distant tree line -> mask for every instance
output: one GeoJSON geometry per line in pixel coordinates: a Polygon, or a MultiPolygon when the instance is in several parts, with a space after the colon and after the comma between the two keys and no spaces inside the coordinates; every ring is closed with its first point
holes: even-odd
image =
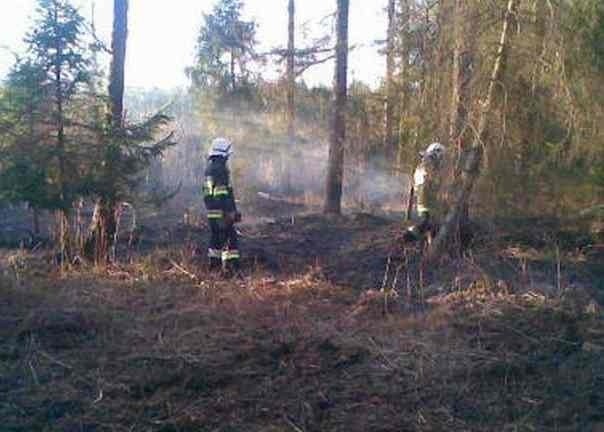
{"type": "Polygon", "coordinates": [[[321,194],[325,211],[339,213],[349,185],[377,170],[400,179],[401,190],[417,161],[418,150],[433,140],[446,144],[453,162],[444,198],[454,210],[450,224],[457,225],[471,213],[492,216],[573,216],[591,208],[601,208],[604,185],[604,5],[598,0],[555,2],[544,0],[508,0],[502,3],[473,0],[383,0],[388,23],[375,48],[387,58],[382,83],[376,88],[348,78],[347,55],[353,48],[347,38],[349,1],[334,0],[334,14],[322,20],[324,32],[312,40],[299,37],[296,13],[305,3],[288,0],[279,3],[287,17],[287,40],[267,52],[258,51],[257,23],[245,17],[242,0],[220,0],[203,18],[197,39],[195,62],[186,70],[191,87],[173,92],[126,92],[126,108],[121,105],[123,82],[123,54],[127,33],[127,1],[116,0],[112,47],[105,47],[90,35],[92,27],[67,0],[38,0],[37,19],[27,37],[28,54],[18,59],[0,90],[0,202],[27,203],[34,209],[56,212],[65,251],[76,246],[67,231],[76,203],[83,198],[95,203],[97,217],[83,243],[99,259],[107,255],[114,227],[112,216],[121,201],[138,199],[153,179],[161,176],[195,186],[203,163],[204,144],[214,135],[228,135],[238,144],[234,178],[241,178],[240,188],[251,192],[258,183],[252,176],[262,176],[266,186],[285,194],[308,193],[308,175],[320,166],[321,194]],[[315,65],[335,59],[334,87],[305,85],[304,73],[315,65]],[[181,145],[168,150],[173,140],[165,129],[169,118],[153,111],[171,101],[167,112],[177,119],[181,145]],[[282,69],[281,79],[267,81],[262,73],[268,63],[282,69]],[[98,61],[109,53],[113,62],[109,77],[101,74],[98,61]]]}
{"type": "MultiPolygon", "coordinates": [[[[386,172],[411,173],[421,147],[435,140],[447,144],[458,167],[450,174],[454,177],[478,133],[484,99],[492,82],[493,65],[498,59],[503,26],[507,16],[506,49],[498,82],[494,83],[491,111],[487,116],[481,161],[483,175],[478,180],[472,206],[473,211],[493,215],[570,215],[599,202],[603,181],[604,137],[602,133],[602,48],[604,40],[604,6],[596,0],[557,2],[541,0],[520,0],[512,4],[496,2],[449,0],[384,0],[388,21],[384,40],[376,46],[388,58],[383,83],[377,90],[355,81],[347,83],[344,152],[343,166],[377,164],[386,172]]],[[[306,125],[314,120],[305,118],[305,99],[312,93],[292,70],[303,71],[311,52],[315,62],[336,57],[337,34],[311,47],[297,48],[293,39],[295,1],[283,0],[283,11],[289,14],[287,42],[270,53],[256,53],[255,23],[242,20],[242,1],[220,1],[208,16],[200,32],[197,61],[190,71],[194,88],[199,91],[198,103],[207,133],[231,131],[242,140],[278,145],[286,154],[296,154],[308,136],[306,125]],[[270,61],[276,53],[288,61],[281,80],[268,84],[251,64],[270,61]],[[267,114],[260,124],[254,120],[249,128],[243,120],[249,112],[267,114]],[[262,136],[261,125],[268,127],[271,138],[262,136]],[[295,117],[304,134],[294,127],[295,117]],[[233,34],[224,29],[245,29],[233,34]],[[210,57],[216,64],[207,65],[210,57]],[[292,113],[292,99],[296,105],[292,113]]],[[[311,101],[323,115],[319,124],[325,129],[322,138],[331,133],[338,104],[334,98],[340,93],[324,88],[330,100],[325,110],[322,99],[311,101]]],[[[334,2],[334,9],[345,11],[346,2],[334,2]]]]}

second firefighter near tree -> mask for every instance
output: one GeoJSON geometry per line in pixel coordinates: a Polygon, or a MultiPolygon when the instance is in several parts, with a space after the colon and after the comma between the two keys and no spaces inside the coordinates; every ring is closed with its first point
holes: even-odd
{"type": "Polygon", "coordinates": [[[420,152],[420,161],[414,172],[412,180],[413,192],[412,212],[411,217],[414,223],[406,232],[404,238],[408,241],[415,241],[426,237],[429,243],[432,237],[438,229],[439,221],[442,216],[442,207],[438,196],[441,185],[446,155],[446,149],[441,143],[432,143],[427,147],[425,151],[420,152]]]}
{"type": "Polygon", "coordinates": [[[233,189],[231,184],[228,163],[230,157],[233,153],[233,145],[227,138],[217,138],[212,141],[208,155],[203,184],[202,188],[210,232],[210,238],[208,252],[209,265],[211,269],[222,269],[228,272],[236,271],[239,267],[240,255],[238,244],[238,234],[234,225],[241,220],[241,215],[237,209],[233,189]]]}

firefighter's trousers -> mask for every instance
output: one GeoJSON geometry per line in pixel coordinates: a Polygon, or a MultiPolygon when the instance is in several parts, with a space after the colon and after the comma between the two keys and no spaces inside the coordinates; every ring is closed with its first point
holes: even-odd
{"type": "Polygon", "coordinates": [[[408,228],[405,234],[405,239],[411,241],[415,241],[419,240],[424,237],[428,234],[435,234],[436,227],[431,217],[430,212],[426,209],[422,209],[422,211],[414,217],[414,224],[408,228]]]}
{"type": "Polygon", "coordinates": [[[238,245],[238,236],[234,223],[225,223],[224,218],[215,218],[209,217],[208,219],[210,230],[210,239],[208,251],[208,256],[211,267],[216,268],[221,267],[226,270],[237,269],[239,264],[240,256],[238,245]]]}

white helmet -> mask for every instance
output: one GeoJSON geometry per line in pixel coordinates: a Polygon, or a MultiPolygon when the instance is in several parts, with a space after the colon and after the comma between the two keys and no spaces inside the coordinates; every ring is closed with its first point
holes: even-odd
{"type": "Polygon", "coordinates": [[[446,151],[445,146],[436,142],[431,144],[427,147],[425,151],[419,154],[423,157],[428,157],[435,160],[440,161],[445,157],[446,151]]]}
{"type": "Polygon", "coordinates": [[[227,158],[233,154],[232,143],[226,138],[219,137],[214,139],[211,144],[210,150],[208,156],[211,157],[219,156],[222,157],[227,158]]]}

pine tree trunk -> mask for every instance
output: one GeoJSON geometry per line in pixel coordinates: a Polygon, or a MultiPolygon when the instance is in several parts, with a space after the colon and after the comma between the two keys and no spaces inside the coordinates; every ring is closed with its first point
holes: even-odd
{"type": "Polygon", "coordinates": [[[287,68],[287,125],[288,141],[287,152],[284,163],[285,172],[284,173],[284,185],[286,193],[291,191],[291,165],[289,162],[292,158],[297,150],[295,141],[296,137],[295,126],[295,85],[296,87],[295,76],[295,0],[289,0],[288,5],[288,45],[287,68]]]}
{"type": "Polygon", "coordinates": [[[236,85],[235,64],[235,55],[233,50],[231,50],[230,57],[230,76],[232,89],[233,93],[236,89],[236,85]]]}
{"type": "MultiPolygon", "coordinates": [[[[547,50],[548,23],[546,17],[546,0],[533,0],[532,10],[535,30],[535,36],[536,40],[535,47],[535,60],[533,70],[531,74],[531,94],[534,95],[539,81],[541,77],[541,73],[543,69],[544,58],[547,50]]],[[[551,9],[549,14],[552,14],[551,9]]]]}
{"type": "Polygon", "coordinates": [[[468,7],[467,0],[456,0],[454,16],[454,43],[451,109],[449,131],[449,144],[456,147],[458,159],[463,152],[465,142],[462,135],[468,120],[468,108],[471,98],[471,84],[474,61],[474,35],[470,34],[475,23],[469,16],[470,11],[468,7]]]}
{"type": "Polygon", "coordinates": [[[58,234],[59,252],[59,261],[61,269],[62,270],[66,269],[71,261],[70,256],[71,251],[70,244],[69,221],[69,214],[67,210],[63,209],[56,211],[57,225],[58,234]]]}
{"type": "Polygon", "coordinates": [[[94,258],[95,263],[102,264],[108,262],[111,248],[112,248],[117,226],[116,213],[116,202],[104,199],[100,199],[96,202],[90,230],[92,242],[88,241],[85,246],[85,252],[87,256],[94,258]]]}
{"type": "MultiPolygon", "coordinates": [[[[125,65],[128,29],[128,6],[129,0],[114,0],[114,14],[112,40],[112,58],[110,71],[109,88],[111,118],[109,124],[113,135],[117,134],[123,126],[123,104],[125,81],[125,65]]],[[[113,244],[117,224],[116,217],[116,208],[118,204],[114,196],[102,196],[95,204],[94,214],[90,229],[89,236],[85,246],[85,251],[88,256],[92,255],[97,264],[104,264],[109,258],[109,252],[113,244]]],[[[105,167],[107,178],[111,178],[112,161],[107,159],[105,167]]]]}
{"type": "Polygon", "coordinates": [[[400,26],[401,36],[401,57],[400,76],[401,88],[399,112],[399,132],[397,162],[397,170],[402,173],[403,163],[404,148],[408,143],[410,135],[407,129],[406,122],[407,112],[408,95],[409,47],[409,25],[410,11],[409,0],[400,0],[401,4],[401,21],[400,26]]]}
{"type": "Polygon", "coordinates": [[[386,57],[386,90],[385,113],[385,120],[384,143],[385,154],[389,155],[396,156],[396,148],[393,131],[394,125],[394,112],[395,94],[394,71],[395,66],[394,62],[395,48],[394,50],[396,21],[395,18],[395,0],[388,0],[388,19],[386,57]]]}
{"type": "MultiPolygon", "coordinates": [[[[461,175],[461,158],[467,146],[465,130],[467,126],[469,109],[471,98],[471,85],[474,62],[474,43],[475,39],[473,31],[477,24],[475,18],[476,14],[471,11],[467,0],[455,0],[453,22],[454,20],[454,42],[451,109],[449,123],[449,147],[455,147],[457,155],[456,165],[454,175],[456,179],[461,175]]],[[[463,248],[463,239],[467,238],[466,233],[469,229],[469,206],[466,201],[462,210],[453,236],[463,248]]]]}
{"type": "Polygon", "coordinates": [[[509,49],[509,41],[511,28],[514,21],[519,0],[508,0],[507,8],[502,29],[498,51],[493,67],[486,95],[482,103],[477,133],[464,161],[462,166],[460,180],[454,193],[453,205],[449,210],[438,234],[430,247],[427,257],[428,261],[433,260],[441,255],[445,248],[446,243],[454,231],[468,201],[475,184],[480,174],[480,169],[483,153],[483,146],[488,140],[488,121],[494,104],[495,90],[499,86],[506,69],[506,60],[509,49]]]}
{"type": "Polygon", "coordinates": [[[126,48],[128,29],[128,0],[114,0],[114,13],[112,43],[112,57],[110,74],[109,91],[112,117],[111,122],[113,129],[117,129],[121,128],[123,120],[123,109],[124,87],[126,48]]]}
{"type": "MultiPolygon", "coordinates": [[[[429,102],[427,108],[428,113],[432,120],[430,135],[435,138],[440,137],[445,140],[449,132],[449,102],[448,98],[442,96],[450,93],[450,80],[447,76],[451,66],[450,52],[454,49],[451,42],[455,39],[450,36],[453,32],[455,17],[455,9],[457,0],[439,0],[436,12],[436,26],[438,30],[438,35],[435,49],[431,49],[431,59],[428,79],[430,84],[429,95],[429,102]]],[[[426,21],[428,26],[430,12],[426,21]]],[[[473,0],[465,0],[468,3],[473,0]]]]}
{"type": "MultiPolygon", "coordinates": [[[[69,238],[69,204],[65,186],[66,166],[65,129],[63,82],[62,70],[63,64],[63,53],[61,47],[61,42],[57,34],[55,49],[56,48],[54,69],[55,101],[57,113],[56,112],[57,141],[56,152],[58,163],[58,169],[57,180],[60,198],[60,209],[57,214],[58,216],[59,241],[61,262],[62,267],[70,261],[69,238]]],[[[59,21],[58,11],[56,5],[53,11],[55,23],[59,21]]]]}
{"type": "MultiPolygon", "coordinates": [[[[403,171],[405,166],[404,161],[405,149],[409,146],[410,135],[407,124],[409,85],[408,79],[409,71],[410,34],[409,30],[410,14],[410,0],[400,0],[401,9],[400,36],[401,42],[400,51],[401,59],[400,74],[401,92],[400,97],[399,116],[398,145],[396,157],[396,171],[399,176],[403,171]]],[[[407,186],[408,190],[407,202],[405,215],[407,220],[411,219],[414,192],[412,185],[412,181],[409,181],[407,186]]]]}
{"type": "Polygon", "coordinates": [[[324,209],[325,213],[340,214],[341,210],[342,187],[343,181],[344,151],[346,132],[346,112],[347,90],[348,48],[348,28],[349,0],[337,0],[337,37],[334,88],[334,110],[329,152],[328,169],[326,185],[326,197],[324,209]]]}

